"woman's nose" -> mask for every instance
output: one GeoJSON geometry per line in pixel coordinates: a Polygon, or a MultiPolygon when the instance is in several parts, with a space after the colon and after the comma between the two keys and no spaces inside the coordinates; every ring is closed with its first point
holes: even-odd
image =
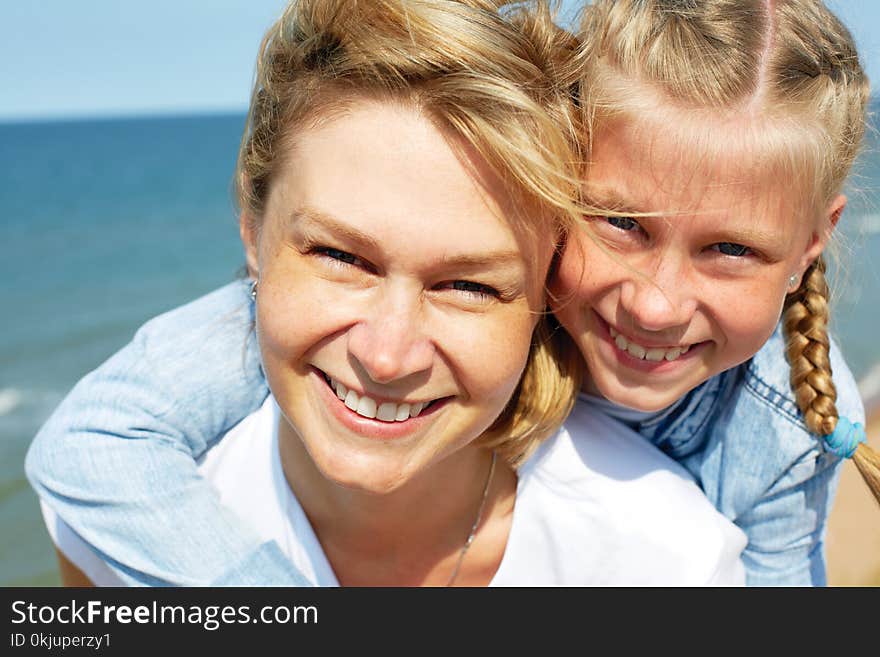
{"type": "Polygon", "coordinates": [[[432,366],[435,353],[434,343],[426,334],[422,309],[419,297],[406,290],[388,290],[383,292],[366,317],[348,330],[348,351],[363,368],[367,375],[375,382],[385,384],[428,369],[432,366]]]}

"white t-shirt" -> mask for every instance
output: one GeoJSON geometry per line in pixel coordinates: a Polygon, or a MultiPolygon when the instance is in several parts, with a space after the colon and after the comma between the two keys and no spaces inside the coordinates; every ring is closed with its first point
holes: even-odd
{"type": "MultiPolygon", "coordinates": [[[[656,586],[741,585],[746,581],[740,555],[747,542],[745,534],[714,509],[688,473],[632,430],[583,403],[578,403],[564,426],[520,468],[512,526],[503,558],[491,586],[538,586],[637,585],[656,586]]],[[[219,492],[221,499],[265,540],[274,540],[307,578],[319,586],[338,586],[337,579],[306,516],[283,476],[278,449],[278,408],[271,394],[262,407],[235,426],[199,462],[199,470],[219,492]]],[[[97,585],[122,586],[122,582],[89,545],[43,503],[43,513],[49,532],[59,549],[97,585]]]]}

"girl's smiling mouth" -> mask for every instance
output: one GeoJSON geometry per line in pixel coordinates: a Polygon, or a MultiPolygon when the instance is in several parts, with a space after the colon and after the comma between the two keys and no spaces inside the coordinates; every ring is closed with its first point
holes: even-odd
{"type": "Polygon", "coordinates": [[[601,329],[600,333],[605,342],[610,346],[619,362],[631,368],[653,372],[661,372],[676,369],[679,364],[683,364],[691,359],[709,345],[711,341],[674,345],[644,345],[626,336],[612,326],[594,310],[593,312],[601,329]]]}

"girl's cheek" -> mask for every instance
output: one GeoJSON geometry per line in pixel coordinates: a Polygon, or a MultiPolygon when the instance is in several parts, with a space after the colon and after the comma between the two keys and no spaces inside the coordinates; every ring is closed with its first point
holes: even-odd
{"type": "Polygon", "coordinates": [[[740,362],[749,358],[760,349],[773,332],[780,319],[782,306],[781,302],[773,296],[755,291],[749,294],[741,294],[733,298],[719,298],[713,304],[711,314],[723,334],[731,360],[740,362]]]}

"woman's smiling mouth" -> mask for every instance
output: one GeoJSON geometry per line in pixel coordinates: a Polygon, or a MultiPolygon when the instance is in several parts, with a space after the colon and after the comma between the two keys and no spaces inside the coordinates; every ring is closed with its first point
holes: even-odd
{"type": "Polygon", "coordinates": [[[399,423],[422,416],[439,404],[449,398],[448,397],[424,401],[395,401],[389,400],[379,401],[363,393],[359,393],[322,371],[315,368],[340,401],[350,410],[364,418],[386,423],[399,423]]]}

